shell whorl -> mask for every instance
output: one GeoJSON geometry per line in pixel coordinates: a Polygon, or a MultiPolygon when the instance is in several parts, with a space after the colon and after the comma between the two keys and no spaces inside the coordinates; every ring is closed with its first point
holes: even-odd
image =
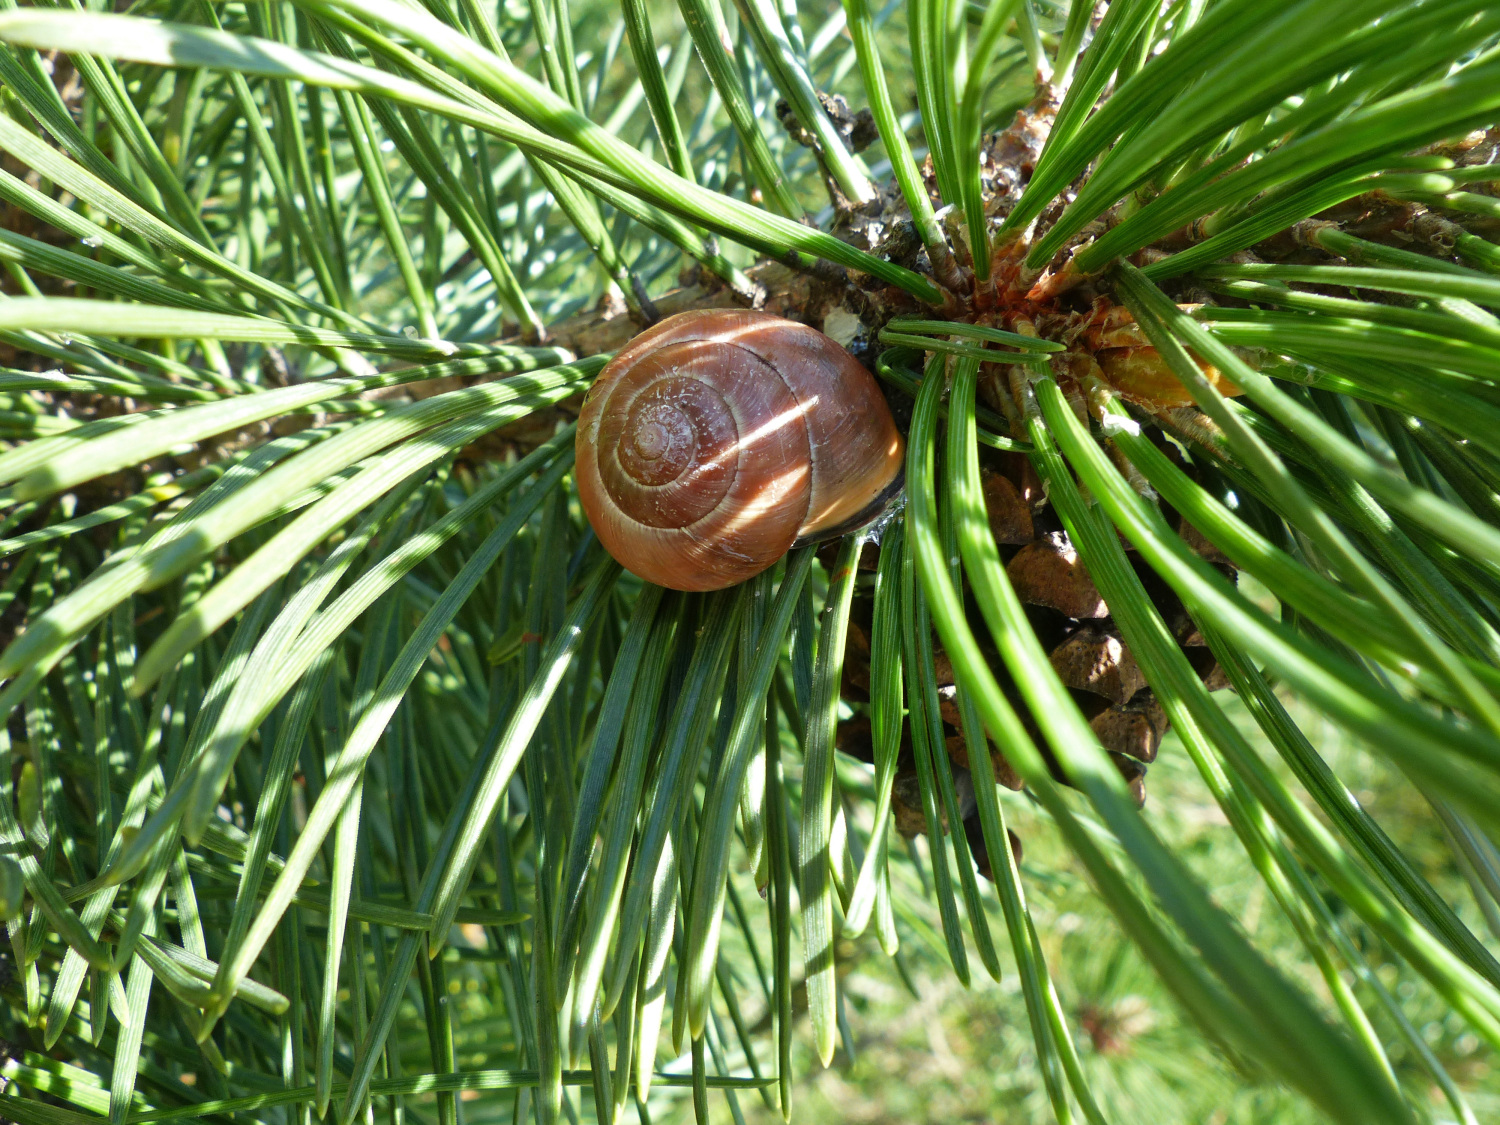
{"type": "Polygon", "coordinates": [[[603,545],[633,573],[658,584],[681,590],[708,590],[733,585],[771,566],[797,540],[846,523],[883,494],[900,471],[902,442],[873,378],[836,343],[809,327],[768,314],[727,309],[679,313],[637,337],[604,368],[586,400],[579,421],[577,478],[583,507],[603,545]]]}

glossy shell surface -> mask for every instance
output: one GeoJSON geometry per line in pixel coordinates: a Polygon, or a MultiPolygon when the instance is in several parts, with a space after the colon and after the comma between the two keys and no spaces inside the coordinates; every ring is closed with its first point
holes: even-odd
{"type": "Polygon", "coordinates": [[[877,507],[902,470],[903,442],[875,379],[837,343],[813,328],[765,313],[735,310],[703,310],[676,314],[636,337],[605,367],[586,398],[577,430],[577,480],[583,507],[600,541],[625,567],[647,581],[678,590],[699,591],[732,586],[770,567],[797,541],[839,529],[877,507]]]}

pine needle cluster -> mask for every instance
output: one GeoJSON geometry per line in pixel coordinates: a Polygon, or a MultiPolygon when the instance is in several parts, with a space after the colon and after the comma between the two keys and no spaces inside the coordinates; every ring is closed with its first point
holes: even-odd
{"type": "Polygon", "coordinates": [[[791,1111],[799,1020],[822,1064],[850,1047],[847,974],[860,959],[938,953],[956,979],[1017,985],[1040,1107],[1060,1122],[1111,1122],[1171,1053],[1145,1054],[1128,1082],[1107,1059],[1146,1029],[1122,980],[1149,980],[1246,1121],[1271,1103],[1330,1122],[1472,1121],[1500,1027],[1500,318],[1500,9],[1449,0],[915,0],[798,6],[797,1],[347,0],[0,5],[0,809],[0,905],[11,947],[0,984],[0,1117],[20,1122],[512,1120],[791,1111]],[[673,311],[764,307],[827,331],[879,376],[907,438],[904,502],[886,519],[720,592],[685,595],[641,583],[599,547],[571,483],[579,398],[627,339],[673,311]],[[1257,928],[1172,824],[1175,783],[1141,809],[1145,764],[1161,753],[1192,775],[1274,926],[1257,928]],[[1076,972],[1041,856],[1086,878],[1111,967],[1076,972]],[[1350,792],[1378,774],[1430,833],[1383,821],[1350,792]]]}

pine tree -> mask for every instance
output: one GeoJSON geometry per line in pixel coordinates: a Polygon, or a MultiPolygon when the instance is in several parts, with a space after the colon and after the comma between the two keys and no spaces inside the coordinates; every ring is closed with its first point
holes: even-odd
{"type": "Polygon", "coordinates": [[[792,1038],[802,1005],[825,1066],[840,1040],[842,951],[892,954],[934,927],[957,977],[1018,975],[1045,1097],[1057,1121],[1114,1119],[1090,1077],[1130,1024],[1129,1007],[1073,1006],[1054,984],[1006,811],[1042,809],[1134,949],[1208,1048],[1250,1082],[1280,1082],[1325,1121],[1478,1120],[1413,1019],[1433,1005],[1490,1051],[1500,1048],[1500,963],[1469,921],[1500,917],[1500,200],[1500,11],[1442,0],[1182,0],[780,3],[679,0],[678,6],[298,0],[268,4],[136,4],[128,14],[7,4],[0,16],[0,251],[9,281],[0,310],[0,906],[8,927],[2,1117],[29,1125],[206,1117],[276,1120],[622,1116],[676,1085],[706,1121],[713,1089],[791,1115],[792,1038]],[[603,551],[576,502],[573,418],[608,357],[644,328],[685,309],[758,307],[823,330],[878,376],[906,438],[905,492],[884,518],[726,590],[687,595],[643,584],[603,551]],[[1290,951],[1262,948],[1165,837],[1144,777],[1169,728],[1294,938],[1290,951]],[[1414,792],[1446,835],[1467,899],[1400,848],[1292,719],[1287,700],[1325,716],[1414,792]]]}

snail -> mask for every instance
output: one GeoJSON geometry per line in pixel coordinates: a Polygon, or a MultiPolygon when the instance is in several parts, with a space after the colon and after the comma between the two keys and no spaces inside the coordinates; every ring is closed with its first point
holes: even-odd
{"type": "Polygon", "coordinates": [[[683,591],[715,590],[737,584],[769,568],[793,546],[842,534],[874,519],[902,486],[903,441],[875,379],[838,343],[806,325],[757,311],[699,310],[675,314],[637,336],[606,365],[585,398],[576,433],[576,478],[583,509],[603,546],[625,567],[648,582],[683,591]]]}

